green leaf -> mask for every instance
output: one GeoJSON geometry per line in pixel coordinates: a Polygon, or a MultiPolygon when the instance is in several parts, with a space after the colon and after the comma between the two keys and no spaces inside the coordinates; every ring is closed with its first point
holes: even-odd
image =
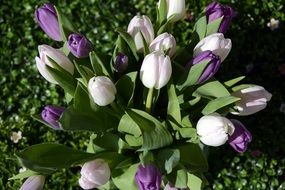
{"type": "Polygon", "coordinates": [[[71,131],[91,131],[95,133],[105,132],[106,131],[110,129],[118,127],[117,126],[117,119],[111,115],[105,112],[99,110],[95,112],[89,111],[80,111],[73,108],[74,107],[68,107],[64,112],[59,121],[60,121],[61,126],[64,130],[71,131]]]}
{"type": "Polygon", "coordinates": [[[165,23],[160,27],[157,33],[157,35],[159,35],[165,32],[170,32],[170,31],[173,26],[173,24],[172,19],[176,17],[175,16],[178,14],[173,14],[173,15],[169,17],[165,23]]]}
{"type": "Polygon", "coordinates": [[[16,154],[21,164],[25,167],[36,172],[47,174],[52,173],[58,169],[66,168],[77,165],[96,158],[100,157],[100,154],[96,155],[72,149],[63,145],[57,144],[48,143],[46,144],[39,144],[28,147],[16,154]]]}
{"type": "Polygon", "coordinates": [[[55,7],[57,14],[61,36],[63,41],[67,41],[67,39],[70,33],[75,32],[75,30],[72,24],[68,19],[67,17],[62,14],[60,10],[55,7]]]}
{"type": "Polygon", "coordinates": [[[127,113],[139,127],[141,131],[143,139],[143,144],[140,150],[138,151],[150,150],[160,148],[168,145],[172,143],[173,140],[171,135],[164,125],[161,123],[155,118],[147,113],[143,111],[134,109],[131,109],[126,111],[127,113]]]}
{"type": "Polygon", "coordinates": [[[207,28],[207,18],[208,17],[204,16],[200,18],[199,18],[197,22],[195,24],[194,29],[197,33],[199,37],[200,40],[204,38],[206,36],[207,28]]]}
{"type": "Polygon", "coordinates": [[[177,188],[187,188],[188,179],[186,170],[183,168],[179,167],[178,169],[174,170],[171,174],[167,175],[167,178],[171,183],[172,184],[177,188]]]}
{"type": "Polygon", "coordinates": [[[94,74],[93,71],[88,68],[88,67],[77,64],[74,60],[74,64],[77,70],[81,76],[83,80],[85,86],[87,86],[89,81],[93,76],[94,78],[94,74]]]}
{"type": "Polygon", "coordinates": [[[188,182],[187,184],[188,188],[192,189],[199,190],[203,189],[203,183],[202,179],[201,179],[195,175],[191,174],[192,173],[187,173],[188,182]]]}
{"type": "Polygon", "coordinates": [[[219,31],[220,25],[223,19],[223,16],[211,22],[207,25],[207,31],[206,36],[208,36],[214,33],[217,33],[219,31]]]}
{"type": "Polygon", "coordinates": [[[167,12],[167,5],[166,0],[160,0],[159,5],[159,10],[158,8],[159,16],[159,24],[161,24],[166,20],[167,12]]]}
{"type": "MultiPolygon", "coordinates": [[[[135,182],[135,174],[137,170],[139,164],[134,164],[127,169],[120,175],[116,176],[112,176],[112,180],[117,188],[119,189],[126,190],[137,190],[138,188],[135,182]]],[[[112,175],[114,175],[113,173],[112,175]]]]}
{"type": "Polygon", "coordinates": [[[77,85],[77,82],[73,76],[67,72],[62,72],[47,65],[46,64],[46,68],[48,71],[52,76],[64,90],[68,93],[73,96],[77,85]]]}
{"type": "Polygon", "coordinates": [[[138,137],[127,134],[125,135],[125,139],[129,146],[133,147],[137,147],[142,146],[143,142],[143,140],[142,136],[140,136],[138,137]]]}
{"type": "Polygon", "coordinates": [[[232,91],[234,92],[239,91],[243,89],[248,88],[255,86],[256,85],[250,84],[243,84],[236,86],[232,87],[232,91]]]}
{"type": "Polygon", "coordinates": [[[139,58],[140,57],[138,57],[135,43],[132,37],[128,33],[121,29],[117,29],[117,31],[119,34],[124,40],[128,45],[131,50],[133,54],[133,55],[138,62],[139,58]]]}
{"type": "Polygon", "coordinates": [[[31,170],[27,170],[25,171],[13,176],[14,177],[12,177],[7,180],[13,180],[27,178],[34,175],[39,175],[39,173],[31,170]]]}
{"type": "Polygon", "coordinates": [[[180,151],[177,149],[163,149],[158,151],[156,156],[157,162],[161,169],[166,171],[167,174],[170,174],[175,167],[179,164],[180,158],[180,151]]]}
{"type": "Polygon", "coordinates": [[[109,63],[104,63],[98,55],[93,51],[91,52],[90,52],[89,56],[91,63],[92,66],[96,76],[106,76],[111,77],[111,76],[107,69],[106,65],[110,63],[108,62],[109,63]]]}
{"type": "Polygon", "coordinates": [[[122,76],[118,81],[116,84],[117,94],[118,97],[122,104],[126,106],[132,106],[133,104],[133,99],[135,87],[137,75],[137,72],[132,72],[122,76]]]}
{"type": "Polygon", "coordinates": [[[175,147],[176,148],[180,150],[180,163],[184,165],[189,171],[194,172],[206,172],[208,169],[208,164],[206,159],[201,149],[198,144],[191,143],[187,143],[189,144],[186,144],[175,147]]]}
{"type": "Polygon", "coordinates": [[[241,76],[239,77],[238,77],[234,79],[229,80],[229,81],[224,82],[225,86],[230,87],[231,87],[245,78],[245,76],[241,76]]]}
{"type": "Polygon", "coordinates": [[[176,93],[175,87],[173,83],[171,82],[170,81],[167,87],[168,97],[169,102],[168,100],[167,114],[169,118],[170,117],[177,121],[177,122],[181,122],[181,117],[179,101],[177,96],[176,93]]]}
{"type": "Polygon", "coordinates": [[[144,151],[139,154],[140,162],[144,167],[145,165],[146,164],[154,162],[154,157],[152,152],[147,150],[145,151],[144,151]]]}
{"type": "Polygon", "coordinates": [[[192,142],[196,142],[197,134],[196,129],[191,127],[192,128],[188,127],[184,127],[186,128],[180,128],[179,131],[180,135],[184,138],[187,139],[191,138],[189,139],[192,139],[192,142]]]}
{"type": "Polygon", "coordinates": [[[198,80],[202,74],[205,69],[208,65],[210,61],[211,60],[207,59],[198,64],[193,65],[189,71],[182,76],[179,83],[178,88],[183,90],[184,89],[189,86],[196,84],[198,80]]]}
{"type": "Polygon", "coordinates": [[[210,101],[202,111],[203,116],[204,115],[208,115],[222,108],[227,106],[240,100],[240,98],[232,96],[227,96],[225,97],[216,98],[216,99],[210,101]]]}
{"type": "Polygon", "coordinates": [[[139,127],[135,121],[127,114],[124,114],[121,118],[118,126],[118,130],[119,132],[123,132],[133,135],[135,137],[139,137],[141,135],[141,131],[139,127]]]}
{"type": "Polygon", "coordinates": [[[118,136],[114,134],[110,133],[105,133],[107,134],[100,135],[96,135],[96,138],[93,138],[92,142],[94,153],[96,153],[104,151],[108,151],[117,152],[121,153],[123,149],[126,149],[130,147],[118,136]]]}
{"type": "Polygon", "coordinates": [[[193,94],[193,96],[198,96],[207,97],[205,98],[210,97],[218,98],[221,97],[230,96],[230,94],[229,92],[223,84],[218,81],[211,81],[199,87],[193,94]]]}
{"type": "Polygon", "coordinates": [[[47,126],[54,130],[59,130],[61,129],[56,129],[48,123],[42,119],[41,115],[39,114],[35,115],[32,115],[32,118],[47,126]]]}
{"type": "MultiPolygon", "coordinates": [[[[78,83],[75,93],[74,98],[74,107],[77,111],[88,112],[92,112],[92,108],[93,108],[97,107],[95,103],[94,104],[92,99],[90,99],[88,91],[81,83],[78,83]]],[[[94,110],[96,110],[95,108],[94,110]]]]}

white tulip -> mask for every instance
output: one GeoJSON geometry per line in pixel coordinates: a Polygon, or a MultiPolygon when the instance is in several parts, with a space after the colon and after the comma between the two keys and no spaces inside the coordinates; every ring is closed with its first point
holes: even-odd
{"type": "Polygon", "coordinates": [[[102,76],[98,76],[90,79],[88,83],[88,89],[95,103],[100,106],[105,106],[113,102],[115,98],[115,94],[117,93],[116,88],[114,84],[108,77],[102,76]]]}
{"type": "Polygon", "coordinates": [[[143,37],[148,46],[150,43],[154,38],[154,31],[153,26],[150,20],[147,16],[143,15],[144,16],[135,16],[130,22],[128,26],[128,32],[132,37],[133,38],[138,52],[143,52],[144,48],[144,44],[143,37]]]}
{"type": "Polygon", "coordinates": [[[240,115],[243,116],[250,115],[262,110],[263,109],[267,106],[267,102],[271,100],[272,94],[270,93],[261,86],[254,86],[246,88],[245,88],[238,91],[232,93],[232,96],[238,97],[242,99],[236,103],[236,106],[237,112],[233,111],[232,114],[240,115]]]}
{"type": "Polygon", "coordinates": [[[215,55],[219,56],[222,62],[225,58],[226,58],[230,51],[232,47],[232,44],[230,39],[225,39],[223,34],[221,33],[214,33],[201,40],[196,46],[194,49],[194,56],[198,55],[201,52],[208,50],[212,51],[215,55]]]}
{"type": "Polygon", "coordinates": [[[168,56],[164,54],[160,51],[155,51],[145,57],[142,64],[140,72],[140,78],[143,84],[148,88],[152,88],[159,89],[166,85],[168,82],[171,76],[172,70],[171,62],[169,56],[168,56]]]}
{"type": "MultiPolygon", "coordinates": [[[[175,22],[180,20],[184,18],[186,13],[185,4],[185,0],[166,0],[167,11],[167,15],[166,16],[168,20],[171,16],[175,15],[171,20],[171,22],[175,22]]],[[[160,6],[160,2],[159,0],[158,6],[160,6]]]]}
{"type": "Polygon", "coordinates": [[[199,120],[196,127],[197,131],[197,134],[200,136],[200,140],[206,145],[211,146],[219,146],[224,144],[228,139],[228,135],[232,135],[234,131],[234,126],[231,121],[224,117],[220,116],[220,115],[215,113],[210,115],[204,116],[199,120]]]}
{"type": "Polygon", "coordinates": [[[98,159],[88,162],[86,162],[83,166],[80,173],[81,173],[81,177],[79,180],[79,185],[84,189],[92,189],[105,184],[109,181],[111,174],[110,168],[109,167],[107,163],[102,159],[98,159]]]}
{"type": "Polygon", "coordinates": [[[58,83],[54,78],[49,72],[47,69],[46,65],[50,66],[50,67],[54,68],[54,67],[49,59],[49,58],[53,60],[55,62],[61,67],[68,72],[73,75],[74,71],[74,66],[70,60],[65,55],[61,50],[52,48],[51,46],[45,45],[42,45],[38,46],[39,53],[39,57],[37,57],[35,58],[36,62],[36,65],[41,75],[47,80],[52,83],[56,84],[58,83]]]}
{"type": "Polygon", "coordinates": [[[176,43],[175,39],[171,34],[167,33],[163,33],[156,37],[151,43],[149,48],[151,52],[160,50],[160,51],[164,52],[168,52],[168,54],[171,58],[174,54],[176,49],[176,43]]]}
{"type": "Polygon", "coordinates": [[[35,175],[33,176],[32,176],[28,178],[27,179],[23,184],[20,189],[21,190],[42,190],[45,182],[45,177],[41,175],[35,175]]]}

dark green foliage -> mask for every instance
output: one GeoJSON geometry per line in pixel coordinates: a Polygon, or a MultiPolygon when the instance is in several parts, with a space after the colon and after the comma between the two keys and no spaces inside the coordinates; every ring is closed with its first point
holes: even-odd
{"type": "MultiPolygon", "coordinates": [[[[210,184],[208,189],[257,189],[276,189],[280,190],[285,189],[285,145],[285,115],[279,111],[280,104],[285,101],[285,77],[279,73],[278,66],[285,63],[285,46],[284,23],[285,19],[284,0],[230,0],[221,0],[220,2],[233,6],[237,14],[230,29],[226,35],[233,40],[233,49],[217,74],[217,78],[223,81],[242,75],[247,75],[246,82],[262,85],[274,95],[266,110],[252,116],[239,118],[253,134],[253,140],[247,153],[239,155],[226,145],[219,148],[211,148],[209,154],[209,172],[207,176],[210,184]],[[271,17],[281,20],[281,27],[273,32],[266,26],[271,17]],[[261,154],[257,156],[255,150],[260,150],[261,154]]],[[[0,189],[18,189],[21,184],[19,180],[7,181],[13,174],[17,174],[20,167],[14,155],[15,152],[31,145],[43,142],[59,143],[81,150],[87,149],[88,135],[81,132],[72,133],[53,131],[34,120],[29,116],[40,112],[44,105],[51,104],[65,106],[63,94],[60,88],[45,81],[39,74],[35,66],[34,58],[37,54],[37,45],[42,44],[48,44],[57,47],[57,43],[52,41],[43,33],[34,20],[34,12],[37,7],[42,5],[45,1],[27,0],[2,0],[0,8],[0,104],[0,145],[1,149],[0,158],[0,189]],[[15,145],[10,139],[11,133],[19,130],[23,132],[23,138],[15,145]]],[[[118,27],[126,29],[129,21],[133,16],[140,12],[148,15],[154,20],[156,0],[87,0],[83,1],[76,0],[72,1],[52,1],[67,15],[71,17],[76,29],[87,36],[92,42],[98,52],[102,51],[111,53],[117,35],[114,31],[118,27]]],[[[59,190],[79,189],[77,182],[79,174],[79,167],[68,170],[62,170],[47,178],[45,189],[59,190]]],[[[184,21],[175,28],[178,44],[188,44],[194,22],[184,21]]],[[[194,20],[210,1],[187,0],[189,11],[194,12],[194,20]]]]}

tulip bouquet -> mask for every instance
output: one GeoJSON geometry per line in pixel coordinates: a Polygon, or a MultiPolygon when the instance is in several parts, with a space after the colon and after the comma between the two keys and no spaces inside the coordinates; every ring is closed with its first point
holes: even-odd
{"type": "Polygon", "coordinates": [[[218,81],[214,76],[229,53],[232,46],[231,40],[223,37],[233,17],[233,8],[214,2],[208,5],[195,24],[191,38],[185,47],[178,44],[171,32],[176,23],[185,17],[185,0],[159,0],[157,10],[157,18],[154,23],[146,16],[136,16],[131,20],[127,29],[117,29],[118,38],[114,44],[114,51],[109,54],[100,53],[84,35],[77,33],[71,22],[53,5],[46,4],[36,10],[36,19],[40,26],[50,38],[62,42],[62,47],[56,49],[47,45],[39,45],[39,56],[35,59],[38,70],[45,79],[63,88],[66,96],[66,108],[51,105],[45,106],[40,114],[32,117],[54,130],[77,131],[90,131],[90,137],[86,151],[78,150],[58,144],[48,143],[33,145],[17,153],[18,160],[28,170],[13,177],[12,179],[28,178],[21,189],[42,189],[46,176],[60,169],[81,166],[79,185],[84,189],[128,189],[153,190],[202,189],[207,182],[203,174],[209,168],[203,151],[206,146],[221,146],[227,142],[235,150],[240,153],[244,152],[252,138],[251,134],[239,120],[225,118],[228,113],[236,115],[250,115],[265,108],[272,95],[262,87],[250,84],[238,84],[244,77],[239,77],[223,82],[218,81]]]}

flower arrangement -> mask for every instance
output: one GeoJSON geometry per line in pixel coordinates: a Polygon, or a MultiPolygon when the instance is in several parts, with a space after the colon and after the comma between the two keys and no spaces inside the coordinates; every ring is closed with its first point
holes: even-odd
{"type": "Polygon", "coordinates": [[[214,76],[230,52],[232,45],[231,40],[224,37],[234,14],[232,8],[215,2],[209,4],[196,23],[191,37],[187,46],[183,47],[176,43],[175,37],[171,33],[176,23],[185,17],[185,0],[159,0],[157,8],[157,19],[155,24],[146,16],[135,16],[130,22],[127,30],[117,29],[118,37],[111,55],[98,52],[84,35],[77,33],[69,20],[53,4],[46,4],[36,10],[36,20],[45,33],[53,40],[63,42],[61,48],[57,49],[47,45],[39,45],[39,56],[35,60],[40,73],[47,81],[61,86],[66,94],[66,108],[53,105],[45,106],[41,113],[32,117],[54,130],[77,131],[90,131],[90,137],[86,151],[80,151],[59,144],[47,143],[33,145],[16,154],[20,162],[27,170],[11,178],[14,179],[28,178],[22,185],[21,190],[43,189],[45,177],[60,169],[81,166],[79,184],[82,189],[129,189],[152,190],[202,189],[207,182],[203,174],[208,168],[207,160],[203,151],[206,146],[221,146],[227,142],[235,150],[240,153],[245,152],[253,137],[240,121],[226,118],[228,113],[244,116],[255,113],[265,108],[272,95],[262,87],[250,84],[238,84],[244,77],[239,77],[223,82],[218,81],[214,76]]]}

